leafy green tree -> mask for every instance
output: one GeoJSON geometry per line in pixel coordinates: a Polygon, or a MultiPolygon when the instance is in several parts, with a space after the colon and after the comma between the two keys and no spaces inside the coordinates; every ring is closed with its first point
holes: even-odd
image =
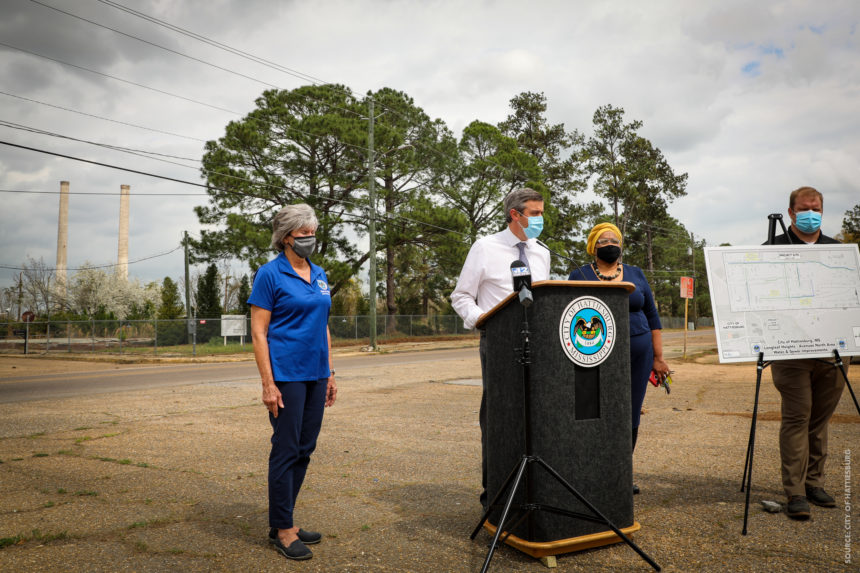
{"type": "Polygon", "coordinates": [[[221,303],[220,282],[216,265],[212,262],[206,269],[203,275],[199,277],[197,285],[196,302],[197,306],[196,315],[199,318],[219,318],[222,312],[221,303]]]}
{"type": "Polygon", "coordinates": [[[396,326],[395,317],[399,310],[396,296],[400,276],[396,271],[395,255],[409,245],[426,245],[445,232],[445,226],[453,215],[449,209],[432,204],[429,198],[434,174],[445,162],[444,147],[453,137],[441,120],[433,120],[404,93],[387,88],[367,96],[373,98],[375,112],[374,145],[376,158],[375,169],[378,205],[372,206],[381,216],[378,226],[378,243],[384,254],[384,264],[379,266],[384,273],[385,304],[389,322],[388,331],[393,332],[396,326]]]}
{"type": "MultiPolygon", "coordinates": [[[[590,226],[591,222],[603,209],[599,203],[582,204],[576,197],[587,188],[588,175],[583,158],[584,136],[576,130],[568,132],[563,124],[550,124],[546,117],[547,101],[543,93],[523,92],[510,100],[512,113],[498,126],[504,135],[515,139],[520,149],[534,158],[540,170],[540,180],[549,200],[545,206],[546,229],[541,238],[555,251],[578,253],[584,251],[584,241],[578,240],[590,226]]],[[[554,259],[552,271],[566,276],[571,264],[565,260],[554,259]]]]}
{"type": "Polygon", "coordinates": [[[237,295],[238,301],[237,310],[238,314],[249,315],[250,313],[250,306],[247,302],[251,294],[251,287],[249,279],[247,275],[243,275],[240,281],[237,295]]]}
{"type": "Polygon", "coordinates": [[[468,240],[472,243],[480,236],[496,231],[504,225],[502,201],[510,191],[523,186],[531,186],[543,192],[543,187],[540,181],[540,170],[534,157],[520,149],[515,139],[504,135],[498,127],[476,120],[465,128],[457,148],[458,154],[457,159],[446,164],[438,179],[436,190],[442,200],[465,217],[468,240]]]}
{"type": "Polygon", "coordinates": [[[589,173],[595,178],[593,188],[596,194],[609,202],[616,226],[624,233],[619,216],[621,206],[631,192],[634,166],[628,163],[626,155],[633,149],[637,130],[643,125],[639,120],[624,124],[624,109],[606,105],[597,109],[593,116],[594,134],[586,141],[584,157],[588,164],[589,173]]]}
{"type": "Polygon", "coordinates": [[[630,188],[623,201],[624,210],[620,228],[626,229],[632,220],[641,225],[645,231],[645,243],[647,254],[644,268],[654,270],[654,242],[649,223],[668,218],[668,203],[678,197],[686,195],[687,174],[676,175],[659,149],[654,147],[648,139],[637,136],[625,146],[625,153],[631,168],[630,188]]]}
{"type": "Polygon", "coordinates": [[[860,203],[851,209],[846,211],[842,224],[842,240],[843,242],[860,244],[860,203]]]}
{"type": "Polygon", "coordinates": [[[222,138],[207,143],[203,161],[203,172],[208,184],[209,204],[195,208],[200,223],[223,226],[217,230],[203,232],[200,241],[192,241],[197,259],[210,262],[230,256],[246,261],[254,270],[272,257],[270,242],[272,217],[284,205],[301,202],[311,205],[320,221],[315,262],[325,267],[335,291],[358,270],[367,257],[367,253],[360,253],[345,224],[357,204],[355,194],[365,183],[366,110],[343,85],[302,86],[294,90],[269,90],[256,100],[256,108],[243,119],[229,123],[222,138]]]}
{"type": "Polygon", "coordinates": [[[176,319],[184,315],[184,308],[179,291],[178,286],[170,277],[165,277],[162,283],[160,304],[157,313],[158,318],[168,320],[176,319]]]}
{"type": "Polygon", "coordinates": [[[585,144],[585,155],[589,170],[594,178],[594,190],[596,194],[607,199],[612,210],[614,224],[619,227],[626,240],[632,236],[631,230],[642,230],[641,241],[645,248],[645,256],[641,264],[643,268],[652,272],[658,267],[654,257],[654,239],[648,224],[669,220],[668,204],[676,198],[686,194],[687,175],[675,173],[660,150],[648,140],[638,135],[637,131],[642,125],[641,121],[624,122],[624,109],[607,105],[598,108],[593,117],[594,133],[585,144]]]}

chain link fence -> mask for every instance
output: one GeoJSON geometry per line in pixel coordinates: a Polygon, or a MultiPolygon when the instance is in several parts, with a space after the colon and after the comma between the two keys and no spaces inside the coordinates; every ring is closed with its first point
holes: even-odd
{"type": "MultiPolygon", "coordinates": [[[[222,319],[133,320],[45,321],[0,323],[0,354],[55,353],[164,354],[196,354],[197,346],[204,345],[212,351],[226,350],[236,351],[236,345],[250,349],[250,317],[244,317],[244,336],[222,337],[222,319]]],[[[464,330],[461,319],[455,315],[377,315],[377,341],[381,343],[397,340],[457,336],[475,336],[475,331],[464,330]]],[[[330,316],[329,325],[334,342],[369,344],[370,317],[366,315],[354,316],[330,316]]],[[[683,317],[661,317],[663,327],[669,329],[684,329],[683,317]]],[[[700,317],[691,328],[713,326],[713,320],[709,317],[700,317]]],[[[242,317],[234,317],[230,322],[231,332],[236,332],[236,320],[242,321],[242,317]]]]}
{"type": "MultiPolygon", "coordinates": [[[[36,353],[117,353],[121,354],[196,353],[197,345],[222,346],[239,344],[250,346],[250,317],[244,317],[245,336],[222,336],[221,318],[162,320],[101,320],[79,321],[57,320],[0,323],[0,353],[13,354],[36,353]]],[[[407,339],[475,335],[474,331],[464,330],[461,319],[455,315],[377,315],[377,342],[407,339]]],[[[330,316],[329,325],[334,342],[369,343],[370,316],[330,316]]],[[[243,330],[235,318],[230,320],[230,332],[239,332],[243,330]]]]}

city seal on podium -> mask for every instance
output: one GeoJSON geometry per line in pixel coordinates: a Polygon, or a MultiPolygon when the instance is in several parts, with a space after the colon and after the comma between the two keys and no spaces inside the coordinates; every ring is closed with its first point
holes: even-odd
{"type": "Polygon", "coordinates": [[[561,344],[568,358],[576,364],[585,367],[593,367],[599,365],[610,355],[615,342],[616,329],[614,318],[608,307],[599,299],[589,296],[582,296],[569,303],[562,314],[559,326],[559,332],[561,344]]]}

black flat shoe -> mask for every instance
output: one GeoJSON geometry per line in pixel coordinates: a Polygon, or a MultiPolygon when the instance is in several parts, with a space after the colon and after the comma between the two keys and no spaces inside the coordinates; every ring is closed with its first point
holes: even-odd
{"type": "MultiPolygon", "coordinates": [[[[321,533],[299,529],[297,534],[299,539],[306,545],[312,545],[320,543],[323,535],[321,533]]],[[[270,542],[278,538],[277,529],[275,528],[270,528],[269,537],[270,542]]]]}
{"type": "Polygon", "coordinates": [[[640,493],[640,489],[638,485],[634,484],[632,490],[634,495],[636,495],[640,493]]]}
{"type": "Polygon", "coordinates": [[[278,537],[271,541],[277,551],[285,557],[292,560],[304,560],[311,559],[313,555],[310,549],[307,548],[301,540],[297,539],[291,543],[288,547],[283,544],[278,537]]]}

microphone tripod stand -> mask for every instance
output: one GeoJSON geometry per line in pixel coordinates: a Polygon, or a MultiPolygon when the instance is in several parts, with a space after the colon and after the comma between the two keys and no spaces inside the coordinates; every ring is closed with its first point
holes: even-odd
{"type": "MultiPolygon", "coordinates": [[[[524,440],[525,451],[488,506],[469,538],[474,540],[498,502],[507,492],[502,513],[480,573],[486,573],[499,542],[511,509],[514,504],[514,499],[521,486],[525,485],[525,502],[517,505],[522,514],[510,528],[512,532],[523,520],[528,519],[529,536],[533,536],[533,523],[531,512],[544,511],[603,524],[607,526],[650,565],[656,571],[661,571],[661,567],[646,554],[628,537],[544,460],[533,454],[531,430],[530,371],[531,358],[530,351],[530,334],[528,320],[528,308],[531,304],[531,294],[525,286],[520,290],[520,300],[523,306],[523,320],[521,333],[523,345],[521,355],[518,360],[522,367],[524,440]],[[590,511],[590,514],[575,512],[535,502],[532,487],[532,464],[536,464],[544,470],[590,511]]],[[[507,533],[502,541],[511,534],[507,533]]]]}

